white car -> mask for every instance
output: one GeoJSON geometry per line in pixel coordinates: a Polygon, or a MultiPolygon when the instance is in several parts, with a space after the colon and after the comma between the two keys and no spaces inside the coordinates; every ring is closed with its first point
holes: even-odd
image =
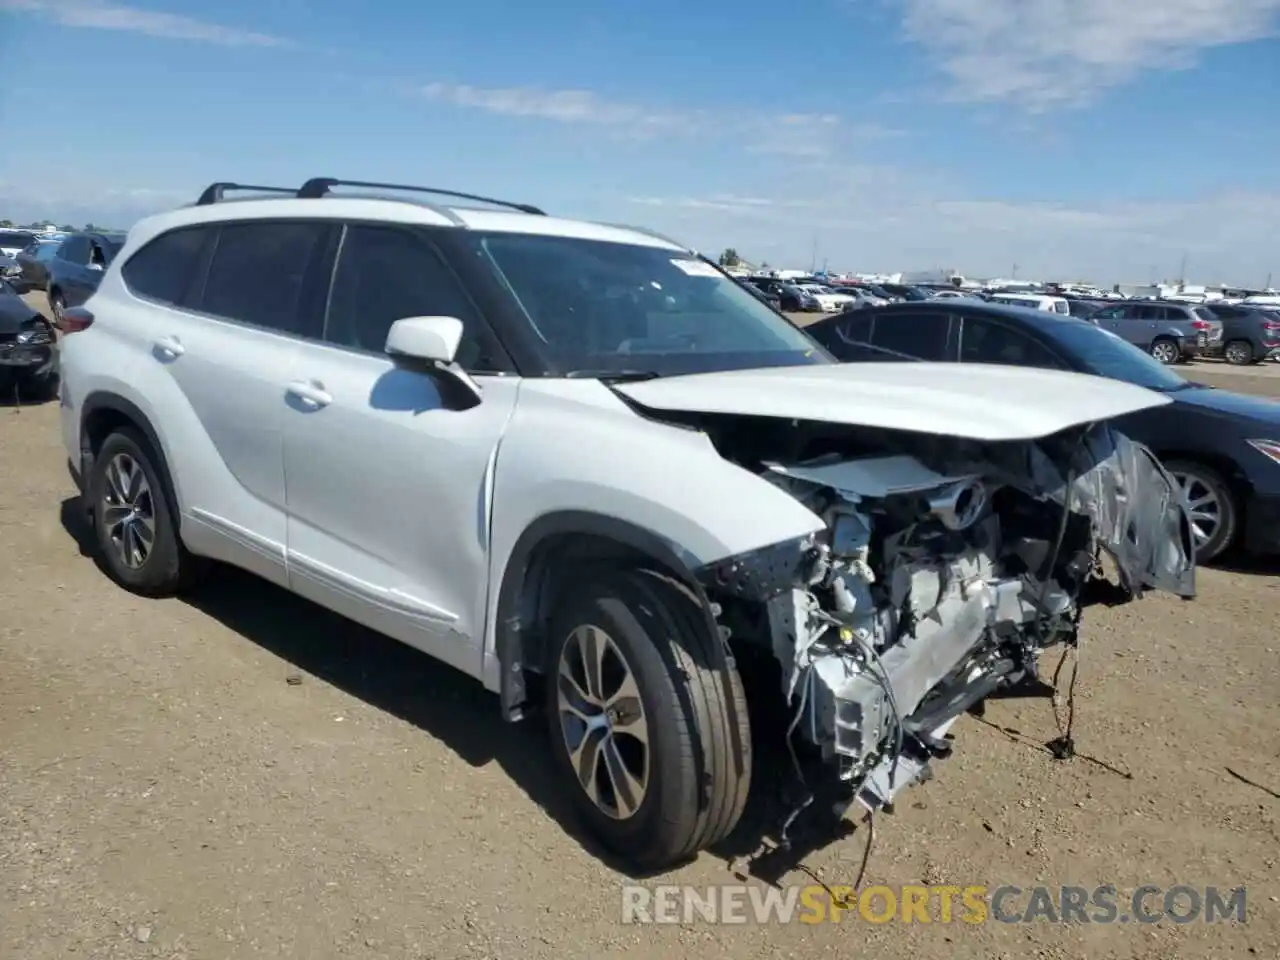
{"type": "Polygon", "coordinates": [[[836,291],[832,288],[816,284],[802,284],[797,287],[812,297],[818,304],[823,312],[841,312],[849,305],[856,302],[857,298],[849,294],[836,291]]]}
{"type": "MultiPolygon", "coordinates": [[[[213,184],[195,205],[138,222],[86,306],[65,311],[61,429],[105,571],[122,587],[148,597],[183,591],[215,560],[240,567],[477,677],[512,722],[532,710],[545,715],[553,763],[591,831],[610,848],[647,869],[673,864],[724,837],[739,819],[752,778],[751,698],[783,698],[807,776],[823,775],[848,805],[883,806],[951,749],[944,735],[959,714],[997,688],[1034,674],[1041,648],[1074,639],[1080,610],[1098,598],[1098,550],[1115,555],[1122,598],[1152,587],[1193,592],[1189,524],[1167,474],[1145,450],[1093,423],[1170,402],[1162,395],[1117,381],[1005,366],[899,363],[842,365],[703,257],[645,230],[552,218],[531,207],[424,189],[418,202],[376,185],[319,179],[273,196],[227,201],[234,184],[213,184]],[[773,683],[743,688],[748,662],[772,663],[773,683]],[[385,195],[342,196],[350,185],[385,195]]],[[[785,771],[767,770],[758,788],[779,787],[785,771]]]]}

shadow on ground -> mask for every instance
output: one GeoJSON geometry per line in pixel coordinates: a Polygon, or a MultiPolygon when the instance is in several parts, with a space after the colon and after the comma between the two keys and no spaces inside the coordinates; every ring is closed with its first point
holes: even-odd
{"type": "MultiPolygon", "coordinates": [[[[519,787],[589,853],[619,872],[641,879],[583,833],[565,787],[554,777],[546,745],[545,720],[536,714],[514,725],[500,719],[497,699],[473,679],[405,645],[362,627],[243,571],[219,566],[207,581],[182,600],[297,668],[413,725],[442,743],[473,767],[496,762],[519,787]]],[[[771,839],[789,810],[801,801],[805,791],[786,774],[793,766],[780,734],[788,719],[761,715],[753,703],[753,730],[776,734],[755,737],[755,782],[739,829],[711,852],[769,883],[800,867],[800,858],[853,828],[826,823],[817,801],[812,808],[817,814],[798,824],[792,850],[777,850],[771,839]],[[767,849],[752,867],[744,862],[767,849]]],[[[61,503],[61,523],[86,558],[97,558],[90,527],[77,497],[61,503]]],[[[760,682],[777,683],[775,672],[760,682]]]]}

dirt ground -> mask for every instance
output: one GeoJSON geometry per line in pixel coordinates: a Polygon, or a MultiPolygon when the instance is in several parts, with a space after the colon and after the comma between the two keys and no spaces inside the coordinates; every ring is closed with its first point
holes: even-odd
{"type": "MultiPolygon", "coordinates": [[[[866,951],[878,957],[1205,958],[1280,957],[1280,565],[1201,571],[1201,596],[1191,604],[1154,596],[1127,607],[1090,612],[1082,652],[1076,735],[1083,756],[1056,762],[1042,745],[1057,733],[1047,700],[1002,700],[958,724],[955,756],[937,765],[935,778],[876,821],[867,884],[1032,884],[1248,886],[1246,925],[870,924],[852,915],[839,925],[643,926],[621,924],[621,875],[584,845],[545,773],[542,728],[501,723],[494,699],[462,675],[246,576],[226,571],[189,600],[148,602],[113,587],[85,555],[58,433],[56,405],[0,409],[0,848],[0,959],[13,958],[462,958],[848,957],[866,951]]],[[[866,827],[804,857],[804,864],[831,885],[853,881],[867,836],[866,827]]],[[[684,868],[643,883],[732,884],[736,865],[710,852],[684,868]]],[[[1280,377],[1199,363],[1191,372],[1240,389],[1280,395],[1280,377]]],[[[766,756],[758,768],[765,787],[788,776],[780,760],[766,756]]],[[[753,848],[757,823],[750,817],[739,847],[753,848]]],[[[796,868],[781,883],[809,882],[796,868]]]]}

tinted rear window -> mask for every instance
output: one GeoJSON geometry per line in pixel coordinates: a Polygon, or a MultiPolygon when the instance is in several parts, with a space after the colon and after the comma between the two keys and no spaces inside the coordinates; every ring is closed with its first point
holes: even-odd
{"type": "Polygon", "coordinates": [[[34,234],[24,232],[6,231],[0,231],[0,247],[8,248],[13,247],[24,248],[34,242],[35,238],[34,234]]]}
{"type": "Polygon", "coordinates": [[[1213,322],[1217,322],[1218,318],[1210,309],[1203,307],[1197,307],[1192,311],[1196,317],[1202,320],[1213,322]]]}
{"type": "Polygon", "coordinates": [[[192,276],[209,229],[203,226],[174,230],[156,237],[131,257],[124,265],[121,272],[124,282],[134,294],[157,302],[173,304],[180,303],[192,276]]]}

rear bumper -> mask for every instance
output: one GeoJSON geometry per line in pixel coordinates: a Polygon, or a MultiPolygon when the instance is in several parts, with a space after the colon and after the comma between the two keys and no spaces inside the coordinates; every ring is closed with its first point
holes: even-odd
{"type": "Polygon", "coordinates": [[[1258,554],[1280,554],[1280,494],[1261,494],[1255,493],[1246,504],[1245,513],[1244,547],[1248,552],[1258,554]]]}

